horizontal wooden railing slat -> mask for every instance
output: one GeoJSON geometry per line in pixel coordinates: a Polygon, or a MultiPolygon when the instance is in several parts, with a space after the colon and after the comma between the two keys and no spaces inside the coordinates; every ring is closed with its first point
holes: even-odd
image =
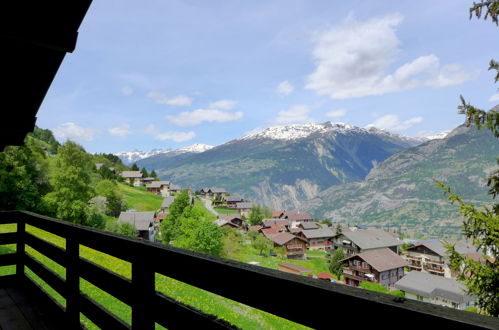
{"type": "Polygon", "coordinates": [[[56,262],[62,266],[66,266],[66,261],[65,250],[55,245],[37,237],[27,232],[25,234],[25,243],[35,250],[51,259],[56,262]]]}
{"type": "Polygon", "coordinates": [[[188,320],[189,327],[195,329],[226,329],[231,328],[231,325],[227,322],[218,319],[212,315],[205,314],[191,307],[182,304],[160,293],[156,293],[153,303],[153,312],[156,317],[157,323],[167,328],[172,329],[183,328],[187,325],[186,320],[188,320]]]}
{"type": "Polygon", "coordinates": [[[130,295],[131,289],[131,281],[123,277],[84,259],[80,258],[78,266],[80,277],[91,283],[106,292],[130,306],[132,302],[131,300],[132,296],[130,295]]]}
{"type": "Polygon", "coordinates": [[[65,281],[58,275],[38,261],[29,255],[25,253],[25,259],[24,257],[25,265],[39,277],[60,294],[61,296],[66,297],[66,290],[65,281]]]}
{"type": "Polygon", "coordinates": [[[10,254],[6,254],[0,255],[0,266],[4,266],[15,265],[17,262],[17,253],[8,253],[10,254]]]}
{"type": "Polygon", "coordinates": [[[19,237],[17,232],[11,232],[7,233],[1,233],[0,236],[0,245],[12,244],[17,243],[19,237]]]}
{"type": "Polygon", "coordinates": [[[117,317],[111,313],[105,308],[85,294],[81,293],[80,292],[79,303],[82,313],[98,326],[103,329],[109,329],[118,330],[122,329],[130,330],[129,326],[122,320],[117,317]]]}

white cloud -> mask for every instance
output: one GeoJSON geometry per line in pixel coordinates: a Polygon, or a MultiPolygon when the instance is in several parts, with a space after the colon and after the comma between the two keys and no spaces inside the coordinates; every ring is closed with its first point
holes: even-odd
{"type": "Polygon", "coordinates": [[[192,131],[188,132],[176,132],[172,131],[172,132],[163,133],[156,135],[156,139],[163,141],[166,140],[171,140],[177,142],[182,142],[187,141],[192,139],[196,136],[195,132],[192,131]]]}
{"type": "Polygon", "coordinates": [[[338,110],[333,110],[325,114],[326,117],[332,118],[336,118],[341,117],[345,115],[346,115],[346,109],[336,109],[338,110]]]}
{"type": "Polygon", "coordinates": [[[232,100],[220,100],[212,103],[210,103],[209,108],[213,109],[226,110],[230,110],[234,108],[237,102],[236,102],[232,100]]]}
{"type": "Polygon", "coordinates": [[[183,95],[179,95],[172,97],[168,97],[164,94],[159,92],[156,92],[152,91],[147,94],[147,97],[155,101],[156,103],[161,104],[175,106],[190,106],[192,103],[192,99],[187,96],[183,95]]]}
{"type": "Polygon", "coordinates": [[[290,109],[281,111],[278,113],[278,117],[274,120],[277,124],[292,124],[307,123],[314,122],[314,119],[310,118],[308,114],[311,110],[305,105],[293,105],[290,109]]]}
{"type": "Polygon", "coordinates": [[[129,96],[133,94],[134,90],[130,87],[128,86],[124,86],[121,90],[122,94],[126,96],[129,96]]]}
{"type": "Polygon", "coordinates": [[[67,122],[60,125],[52,129],[54,135],[58,140],[63,141],[67,140],[84,141],[92,141],[95,130],[87,128],[83,128],[71,122],[67,122]]]}
{"type": "Polygon", "coordinates": [[[492,95],[489,99],[490,102],[494,102],[499,101],[499,93],[495,93],[497,94],[492,95]]]}
{"type": "Polygon", "coordinates": [[[367,128],[372,127],[380,128],[392,131],[400,131],[408,129],[414,125],[423,121],[423,117],[414,117],[407,120],[401,121],[398,116],[393,114],[389,114],[384,116],[377,119],[372,123],[366,126],[367,128]]]}
{"type": "Polygon", "coordinates": [[[276,89],[275,92],[282,95],[287,95],[291,94],[294,90],[294,88],[289,81],[288,82],[287,80],[280,83],[279,84],[276,89]]]}
{"type": "Polygon", "coordinates": [[[157,134],[158,132],[155,126],[156,125],[151,124],[141,128],[141,131],[147,134],[157,134]]]}
{"type": "Polygon", "coordinates": [[[350,17],[342,25],[334,27],[317,35],[313,52],[316,65],[315,72],[308,76],[306,88],[311,89],[322,95],[328,95],[332,98],[338,99],[353,98],[397,92],[422,86],[437,88],[459,84],[472,78],[474,74],[466,72],[458,64],[441,65],[438,57],[433,54],[419,57],[399,67],[391,75],[388,71],[396,56],[400,51],[400,41],[396,35],[396,27],[402,22],[403,18],[400,14],[393,14],[362,21],[358,21],[350,17]]]}
{"type": "Polygon", "coordinates": [[[166,116],[166,119],[172,123],[179,126],[192,126],[201,124],[203,122],[224,122],[237,121],[243,117],[243,113],[241,112],[230,113],[214,109],[198,109],[193,111],[187,112],[182,112],[177,115],[172,115],[166,116]]]}
{"type": "Polygon", "coordinates": [[[132,133],[130,129],[130,125],[128,124],[122,124],[118,126],[108,129],[109,134],[113,135],[114,136],[118,136],[123,137],[121,136],[126,136],[132,133]]]}

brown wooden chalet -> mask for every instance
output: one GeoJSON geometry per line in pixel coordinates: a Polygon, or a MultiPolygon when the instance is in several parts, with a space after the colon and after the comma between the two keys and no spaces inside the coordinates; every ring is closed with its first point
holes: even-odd
{"type": "Polygon", "coordinates": [[[235,215],[229,215],[231,214],[227,215],[221,215],[220,214],[219,219],[213,221],[220,227],[226,227],[224,226],[231,227],[237,229],[248,230],[248,227],[246,221],[235,215]]]}
{"type": "Polygon", "coordinates": [[[345,278],[345,284],[352,286],[359,286],[361,282],[366,281],[378,283],[385,286],[390,287],[394,285],[399,280],[404,276],[404,269],[407,265],[406,261],[401,257],[388,248],[383,248],[360,253],[343,260],[344,266],[343,274],[345,278]]]}
{"type": "MultiPolygon", "coordinates": [[[[474,328],[497,329],[499,325],[497,318],[406,300],[376,292],[365,292],[340,285],[239,262],[205,255],[160,244],[115,234],[24,211],[0,211],[0,226],[13,225],[14,231],[0,233],[0,244],[8,253],[0,254],[0,266],[8,266],[13,271],[0,275],[0,329],[82,329],[81,317],[85,317],[101,329],[134,329],[153,330],[157,325],[171,329],[220,329],[235,328],[232,324],[216,315],[206,313],[206,306],[196,307],[188,303],[188,298],[179,302],[160,290],[157,281],[158,276],[165,276],[191,286],[312,328],[322,328],[331,322],[331,310],[346,319],[356,319],[360,309],[365,320],[396,317],[402,320],[415,320],[438,329],[474,328]],[[83,280],[98,288],[104,294],[112,296],[129,308],[129,317],[124,320],[83,291],[83,280]],[[129,271],[127,276],[117,275],[114,271],[85,258],[82,246],[129,263],[129,271]],[[32,250],[60,265],[65,276],[60,276],[32,254],[32,250]],[[62,247],[40,238],[32,228],[40,229],[65,241],[62,247]],[[296,303],[313,296],[314,304],[296,303]],[[52,298],[56,292],[64,306],[52,298]],[[46,292],[45,287],[50,287],[52,293],[46,292]],[[10,245],[15,245],[15,251],[10,250],[10,245]]],[[[75,49],[79,26],[90,4],[90,0],[59,0],[49,1],[28,0],[24,1],[4,1],[0,3],[0,36],[4,61],[2,77],[6,83],[2,95],[4,104],[15,104],[15,111],[7,111],[0,124],[0,151],[7,145],[21,145],[27,133],[33,130],[37,112],[66,54],[75,49]]],[[[401,323],[385,323],[384,327],[395,327],[399,328],[401,323]]]]}
{"type": "Polygon", "coordinates": [[[272,234],[266,237],[273,241],[275,247],[285,246],[285,251],[286,257],[290,259],[306,259],[307,242],[303,239],[290,234],[281,232],[281,233],[272,234]]]}
{"type": "Polygon", "coordinates": [[[363,252],[377,249],[388,248],[397,253],[399,245],[400,247],[404,243],[387,232],[377,229],[359,229],[353,231],[347,230],[340,233],[336,234],[330,239],[331,243],[331,249],[335,250],[339,248],[343,249],[346,254],[350,256],[363,252]]]}
{"type": "Polygon", "coordinates": [[[303,212],[297,211],[284,211],[280,218],[286,219],[290,221],[291,222],[295,221],[298,222],[304,222],[313,221],[313,218],[308,214],[303,212]]]}
{"type": "Polygon", "coordinates": [[[301,237],[307,241],[309,245],[309,249],[314,250],[324,250],[328,248],[331,244],[329,239],[334,236],[334,232],[329,228],[320,228],[322,229],[317,229],[303,230],[299,232],[298,236],[301,237]]]}

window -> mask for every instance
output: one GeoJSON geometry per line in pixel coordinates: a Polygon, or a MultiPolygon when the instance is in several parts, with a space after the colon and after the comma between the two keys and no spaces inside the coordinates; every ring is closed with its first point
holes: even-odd
{"type": "Polygon", "coordinates": [[[368,264],[366,262],[362,262],[362,267],[364,268],[368,268],[368,264]]]}

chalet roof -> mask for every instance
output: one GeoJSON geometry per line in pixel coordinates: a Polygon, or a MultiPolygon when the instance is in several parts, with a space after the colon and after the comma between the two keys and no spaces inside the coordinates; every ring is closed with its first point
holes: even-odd
{"type": "Polygon", "coordinates": [[[458,303],[468,302],[473,300],[473,298],[465,293],[465,286],[454,279],[417,271],[412,271],[407,274],[394,285],[397,289],[431,298],[441,298],[458,303]]]}
{"type": "Polygon", "coordinates": [[[312,217],[308,214],[303,212],[297,211],[286,211],[284,212],[284,216],[287,220],[288,219],[291,221],[295,221],[312,220],[312,217]]]}
{"type": "Polygon", "coordinates": [[[322,273],[317,274],[317,278],[327,280],[331,279],[332,277],[329,273],[325,272],[320,272],[322,273]]]}
{"type": "Polygon", "coordinates": [[[155,181],[155,178],[153,177],[145,177],[147,178],[142,178],[142,181],[145,182],[150,182],[155,181]]]}
{"type": "Polygon", "coordinates": [[[206,188],[202,188],[201,191],[201,192],[208,193],[210,189],[205,187],[206,188]]]}
{"type": "Polygon", "coordinates": [[[338,235],[344,235],[345,237],[364,250],[403,245],[402,241],[398,240],[391,235],[381,230],[377,229],[359,230],[353,231],[345,231],[338,235]]]}
{"type": "Polygon", "coordinates": [[[165,185],[169,185],[169,182],[167,181],[154,181],[152,182],[145,187],[150,188],[160,188],[165,185]]]}
{"type": "Polygon", "coordinates": [[[176,196],[170,196],[166,197],[163,201],[161,205],[161,208],[169,208],[169,207],[173,202],[175,200],[176,196]]]}
{"type": "Polygon", "coordinates": [[[311,272],[314,270],[309,269],[299,265],[293,264],[286,263],[282,264],[279,264],[280,267],[282,267],[290,269],[301,273],[306,272],[311,272]]]}
{"type": "Polygon", "coordinates": [[[240,203],[237,203],[236,206],[237,209],[251,209],[254,205],[253,203],[249,202],[244,202],[240,203]]]}
{"type": "Polygon", "coordinates": [[[122,177],[127,178],[142,178],[143,175],[142,172],[138,171],[123,171],[121,174],[122,177]]]}
{"type": "Polygon", "coordinates": [[[345,259],[343,260],[348,260],[354,258],[359,257],[379,272],[398,268],[407,266],[407,262],[401,257],[397,254],[391,250],[387,248],[382,249],[370,250],[345,259]]]}
{"type": "Polygon", "coordinates": [[[228,202],[242,202],[243,200],[243,198],[241,196],[237,195],[233,195],[231,196],[226,196],[224,199],[228,202]]]}
{"type": "Polygon", "coordinates": [[[283,226],[288,226],[290,223],[290,221],[286,219],[266,219],[262,221],[263,226],[266,227],[270,227],[278,225],[283,226]]]}
{"type": "Polygon", "coordinates": [[[210,189],[212,193],[226,193],[226,190],[223,188],[212,188],[210,189]]]}
{"type": "Polygon", "coordinates": [[[148,230],[151,225],[154,221],[155,216],[155,212],[121,212],[119,217],[118,222],[125,222],[133,224],[138,231],[148,230]]]}
{"type": "Polygon", "coordinates": [[[325,229],[319,229],[303,230],[302,233],[307,239],[322,238],[330,238],[336,235],[334,233],[331,229],[327,228],[323,228],[325,229]]]}
{"type": "Polygon", "coordinates": [[[226,214],[224,215],[219,215],[219,218],[227,221],[231,221],[235,219],[238,219],[243,221],[245,220],[243,220],[236,214],[226,214]]]}
{"type": "Polygon", "coordinates": [[[181,190],[181,186],[175,184],[171,184],[169,188],[170,191],[177,191],[181,190]]]}
{"type": "Polygon", "coordinates": [[[253,230],[258,231],[263,228],[261,227],[263,226],[256,225],[254,226],[249,226],[248,229],[249,231],[253,230]]]}
{"type": "Polygon", "coordinates": [[[302,239],[287,233],[277,233],[275,234],[269,235],[268,238],[278,245],[283,245],[287,243],[293,239],[302,239]]]}
{"type": "Polygon", "coordinates": [[[262,228],[261,231],[265,237],[269,238],[270,240],[270,236],[278,233],[282,232],[283,229],[277,226],[273,226],[275,227],[266,228],[262,228]]]}
{"type": "Polygon", "coordinates": [[[272,218],[278,218],[282,215],[283,215],[284,212],[282,211],[273,211],[272,214],[272,218]]]}
{"type": "Polygon", "coordinates": [[[317,223],[313,222],[302,222],[298,225],[300,226],[305,230],[317,229],[319,228],[317,224],[317,223]]]}
{"type": "Polygon", "coordinates": [[[235,228],[236,228],[240,227],[238,226],[234,223],[233,222],[222,219],[217,219],[212,221],[220,227],[225,226],[223,225],[228,225],[235,228]]]}

